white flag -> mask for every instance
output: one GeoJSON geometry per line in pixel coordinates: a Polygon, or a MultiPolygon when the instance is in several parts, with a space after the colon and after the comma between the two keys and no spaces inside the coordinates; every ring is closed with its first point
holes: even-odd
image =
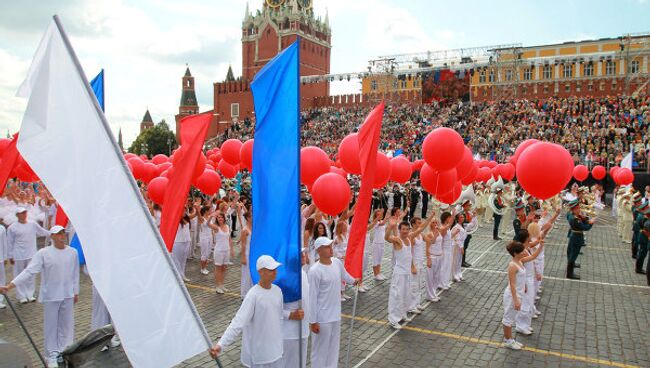
{"type": "Polygon", "coordinates": [[[630,152],[623,158],[620,164],[620,167],[623,168],[627,168],[631,170],[632,170],[632,166],[633,154],[634,153],[630,152]]]}
{"type": "Polygon", "coordinates": [[[55,18],[42,39],[20,93],[30,96],[20,131],[18,150],[62,206],[74,225],[83,246],[89,273],[96,288],[107,306],[131,364],[135,367],[169,367],[206,350],[210,344],[210,340],[185,288],[182,284],[135,184],[75,56],[55,18]]]}

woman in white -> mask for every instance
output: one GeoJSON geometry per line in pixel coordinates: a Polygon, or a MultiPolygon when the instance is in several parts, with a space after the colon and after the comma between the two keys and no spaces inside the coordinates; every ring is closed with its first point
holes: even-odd
{"type": "Polygon", "coordinates": [[[200,272],[204,275],[209,275],[208,267],[210,252],[212,251],[213,241],[213,231],[208,225],[210,221],[210,206],[205,206],[200,209],[197,219],[199,235],[200,256],[200,272]]]}
{"type": "Polygon", "coordinates": [[[181,218],[172,249],[172,258],[177,269],[185,282],[189,282],[189,280],[185,274],[186,263],[190,248],[191,242],[189,225],[190,219],[188,215],[184,214],[181,218]]]}
{"type": "Polygon", "coordinates": [[[521,242],[526,248],[523,253],[524,257],[528,257],[535,253],[537,255],[529,262],[525,262],[524,265],[526,279],[524,292],[521,296],[521,307],[516,316],[516,331],[524,335],[529,335],[533,332],[531,324],[533,316],[536,310],[534,303],[535,299],[534,288],[534,282],[536,275],[535,265],[533,260],[537,258],[543,248],[542,245],[533,252],[533,249],[542,242],[542,239],[538,239],[532,242],[527,229],[521,229],[515,237],[515,240],[521,242]]]}
{"type": "MultiPolygon", "coordinates": [[[[444,290],[448,290],[451,286],[451,278],[453,255],[452,251],[454,246],[451,235],[451,231],[447,231],[446,234],[442,235],[442,247],[443,253],[440,270],[440,283],[439,287],[444,290]]],[[[453,225],[454,217],[448,212],[444,212],[441,216],[441,223],[449,228],[453,225]],[[447,214],[443,221],[442,215],[444,215],[447,214]]]]}
{"type": "Polygon", "coordinates": [[[388,307],[388,320],[391,327],[395,329],[402,329],[400,322],[403,320],[410,321],[410,317],[407,316],[410,298],[410,284],[412,275],[417,273],[413,262],[411,250],[410,225],[405,222],[399,222],[400,218],[399,209],[396,216],[392,216],[387,227],[385,235],[385,240],[391,244],[393,248],[393,259],[394,263],[389,292],[388,307]]]}
{"type": "Polygon", "coordinates": [[[467,237],[467,233],[463,225],[464,221],[464,215],[461,213],[455,215],[455,223],[451,230],[453,242],[454,245],[452,251],[453,254],[452,269],[453,282],[459,282],[463,280],[461,267],[462,263],[462,258],[464,250],[464,242],[467,237]]]}
{"type": "MultiPolygon", "coordinates": [[[[339,259],[343,264],[345,257],[347,248],[348,238],[348,227],[346,221],[338,221],[336,225],[335,232],[334,241],[332,245],[334,254],[334,257],[339,259]]],[[[346,286],[345,282],[342,282],[341,287],[341,301],[345,301],[351,299],[350,295],[345,294],[345,290],[346,286]]]]}
{"type": "MultiPolygon", "coordinates": [[[[424,236],[425,244],[425,251],[427,264],[426,281],[427,300],[435,302],[439,301],[439,297],[437,291],[438,286],[440,282],[440,269],[442,261],[442,239],[443,237],[449,229],[444,226],[440,226],[437,221],[433,221],[429,226],[429,232],[424,236]]],[[[441,219],[443,218],[441,214],[441,219]]]]}
{"type": "Polygon", "coordinates": [[[522,302],[526,287],[526,273],[524,265],[531,262],[536,258],[543,247],[543,241],[540,247],[530,256],[525,250],[525,246],[521,243],[517,241],[512,241],[506,248],[512,259],[509,263],[507,271],[508,277],[508,285],[505,289],[503,295],[504,314],[502,321],[504,336],[503,346],[515,350],[520,350],[524,345],[514,340],[512,332],[512,326],[515,321],[515,317],[522,307],[523,301],[522,302]]]}
{"type": "Polygon", "coordinates": [[[233,252],[233,248],[230,233],[230,229],[226,222],[225,214],[221,212],[214,213],[214,218],[216,218],[216,223],[211,222],[207,225],[215,231],[215,236],[214,257],[215,271],[216,293],[222,294],[229,290],[224,287],[224,281],[228,263],[233,252]]]}
{"type": "Polygon", "coordinates": [[[251,211],[247,211],[241,216],[240,214],[240,223],[245,224],[242,229],[240,238],[241,250],[240,258],[241,266],[241,279],[240,294],[242,299],[244,298],[252,286],[252,280],[250,270],[248,263],[251,236],[252,232],[252,215],[251,211]]]}
{"type": "Polygon", "coordinates": [[[411,276],[410,291],[409,313],[419,314],[424,309],[422,305],[422,286],[426,277],[424,263],[425,265],[426,252],[425,248],[426,244],[422,233],[429,225],[436,213],[432,211],[431,215],[424,222],[418,217],[411,218],[410,222],[413,231],[409,235],[412,245],[411,249],[413,262],[417,273],[411,276]]]}
{"type": "Polygon", "coordinates": [[[377,209],[373,214],[373,221],[377,220],[377,223],[373,230],[372,256],[374,279],[377,281],[383,281],[387,279],[381,272],[381,265],[383,257],[385,242],[384,237],[386,228],[385,209],[377,209]]]}

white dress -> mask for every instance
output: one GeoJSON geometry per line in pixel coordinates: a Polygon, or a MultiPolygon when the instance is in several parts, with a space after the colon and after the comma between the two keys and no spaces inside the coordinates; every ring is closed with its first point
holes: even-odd
{"type": "Polygon", "coordinates": [[[440,272],[442,264],[443,257],[442,240],[443,236],[438,235],[434,240],[430,247],[430,253],[431,267],[427,269],[426,285],[427,293],[427,298],[431,300],[437,298],[437,290],[440,285],[440,272]]]}
{"type": "Polygon", "coordinates": [[[246,255],[248,257],[247,264],[241,266],[241,278],[240,293],[241,297],[243,299],[252,286],[252,280],[250,268],[250,254],[249,252],[250,248],[250,244],[251,234],[247,234],[246,241],[241,244],[242,250],[246,255]]]}
{"type": "Polygon", "coordinates": [[[452,252],[453,254],[452,273],[454,280],[460,280],[462,277],[462,251],[464,247],[464,242],[467,237],[467,233],[464,228],[461,224],[456,224],[452,230],[458,230],[453,240],[454,244],[452,252]]]}
{"type": "Polygon", "coordinates": [[[409,308],[409,304],[411,297],[410,289],[412,257],[410,241],[405,242],[400,239],[402,246],[398,251],[393,248],[394,264],[389,291],[388,310],[388,319],[390,323],[398,323],[407,317],[407,312],[409,308]]]}
{"type": "Polygon", "coordinates": [[[220,229],[215,231],[214,261],[214,264],[221,266],[227,264],[230,260],[230,248],[229,244],[230,232],[230,228],[228,227],[225,232],[220,229]]]}
{"type": "Polygon", "coordinates": [[[201,254],[201,261],[207,261],[212,250],[212,246],[213,238],[212,229],[208,225],[208,221],[206,218],[199,226],[199,242],[201,254]]]}
{"type": "MultiPolygon", "coordinates": [[[[505,288],[503,296],[504,314],[502,321],[502,324],[511,328],[514,323],[517,312],[515,309],[514,302],[512,296],[510,288],[510,284],[505,288]]],[[[526,284],[526,273],[525,268],[521,268],[516,264],[517,269],[515,291],[519,299],[522,303],[523,308],[523,302],[522,298],[525,290],[526,284]]]]}

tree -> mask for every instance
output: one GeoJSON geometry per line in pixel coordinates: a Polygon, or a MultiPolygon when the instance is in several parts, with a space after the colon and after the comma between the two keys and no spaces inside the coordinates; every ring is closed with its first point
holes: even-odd
{"type": "Polygon", "coordinates": [[[161,154],[170,155],[171,153],[177,146],[175,135],[170,129],[164,119],[162,121],[151,128],[143,131],[138,136],[133,142],[128,151],[137,155],[144,154],[151,157],[157,154],[161,154]]]}

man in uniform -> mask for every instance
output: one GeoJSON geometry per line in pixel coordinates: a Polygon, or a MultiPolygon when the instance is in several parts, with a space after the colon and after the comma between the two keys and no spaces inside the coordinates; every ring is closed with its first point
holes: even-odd
{"type": "Polygon", "coordinates": [[[580,248],[584,245],[584,231],[587,231],[591,229],[595,219],[588,219],[580,214],[580,201],[577,199],[568,202],[569,212],[567,214],[567,219],[570,228],[569,232],[567,254],[568,261],[566,277],[569,279],[581,279],[578,275],[574,274],[574,269],[576,265],[576,261],[580,252],[580,248]]]}
{"type": "Polygon", "coordinates": [[[635,272],[639,274],[646,274],[647,271],[643,271],[643,263],[647,254],[648,248],[648,241],[647,234],[642,231],[644,227],[648,221],[647,221],[650,216],[650,207],[648,203],[643,203],[638,209],[638,214],[635,220],[635,229],[637,229],[637,239],[636,243],[637,247],[636,262],[635,272]]]}
{"type": "Polygon", "coordinates": [[[633,219],[634,221],[632,231],[633,229],[633,233],[631,246],[632,254],[632,258],[636,259],[637,257],[638,246],[637,242],[640,230],[641,230],[638,223],[639,215],[644,216],[639,212],[644,206],[645,204],[642,199],[643,199],[640,193],[636,192],[633,196],[633,219]]]}
{"type": "MultiPolygon", "coordinates": [[[[496,195],[493,199],[493,204],[496,209],[500,211],[505,207],[502,197],[502,188],[497,186],[494,190],[496,195]]],[[[493,240],[502,240],[499,236],[499,226],[501,221],[502,215],[498,214],[496,212],[492,214],[494,219],[493,236],[493,240]]]]}
{"type": "Polygon", "coordinates": [[[514,239],[517,239],[518,234],[521,229],[527,229],[530,222],[530,216],[535,214],[533,212],[527,216],[525,211],[527,208],[522,199],[518,198],[514,206],[515,211],[516,215],[513,221],[514,239]]]}

